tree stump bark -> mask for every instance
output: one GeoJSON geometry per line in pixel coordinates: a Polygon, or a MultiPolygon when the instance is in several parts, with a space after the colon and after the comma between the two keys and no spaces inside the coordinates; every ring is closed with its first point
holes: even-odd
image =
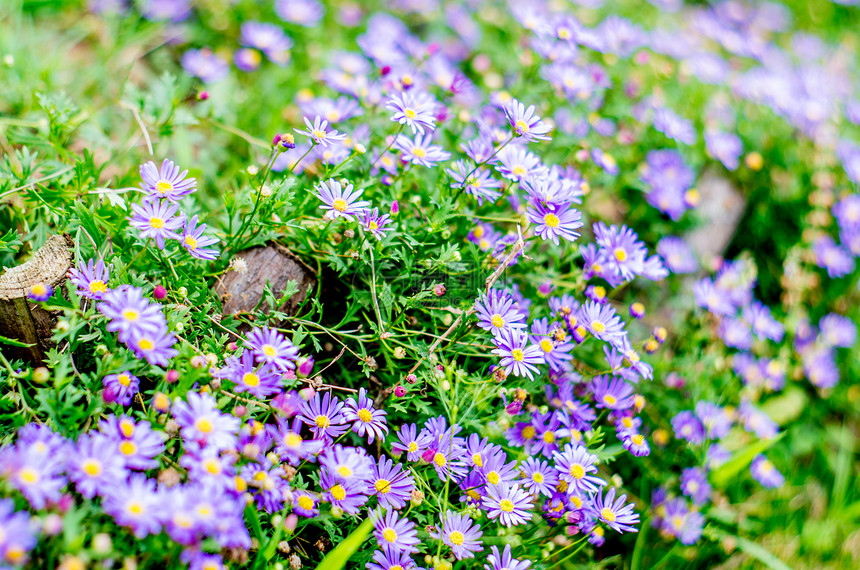
{"type": "Polygon", "coordinates": [[[296,280],[298,290],[278,310],[291,315],[296,314],[299,306],[316,285],[316,276],[312,270],[284,246],[277,243],[270,243],[263,246],[258,246],[241,252],[236,256],[243,258],[247,266],[247,271],[243,272],[231,271],[225,274],[216,285],[215,289],[222,301],[222,314],[227,315],[253,311],[262,298],[268,281],[271,292],[277,296],[287,287],[288,280],[296,280]]]}
{"type": "Polygon", "coordinates": [[[25,360],[37,364],[44,362],[47,351],[52,347],[51,339],[52,331],[56,322],[56,314],[47,311],[27,298],[27,290],[38,283],[45,283],[56,289],[62,287],[73,259],[73,241],[69,235],[56,235],[50,237],[44,245],[34,253],[30,260],[18,266],[6,269],[0,276],[0,335],[28,344],[28,348],[0,344],[0,348],[8,358],[25,360]]]}

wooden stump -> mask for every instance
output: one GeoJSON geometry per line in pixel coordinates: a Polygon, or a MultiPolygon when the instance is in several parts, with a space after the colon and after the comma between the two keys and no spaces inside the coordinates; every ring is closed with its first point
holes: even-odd
{"type": "Polygon", "coordinates": [[[6,269],[0,276],[0,335],[32,345],[27,347],[0,345],[6,358],[27,360],[35,364],[42,363],[47,352],[51,347],[51,336],[56,320],[56,315],[43,309],[27,298],[27,290],[38,283],[45,283],[56,289],[63,286],[73,258],[73,241],[69,235],[56,235],[50,237],[44,245],[34,253],[31,259],[19,266],[6,269]]]}
{"type": "Polygon", "coordinates": [[[288,281],[295,279],[298,289],[278,310],[291,315],[295,315],[299,307],[316,284],[316,276],[312,270],[284,246],[277,243],[270,243],[263,246],[259,246],[240,252],[235,256],[242,258],[247,266],[247,272],[230,271],[220,279],[215,288],[222,301],[223,315],[233,315],[237,313],[253,311],[262,298],[267,281],[273,294],[277,297],[287,286],[288,281]]]}

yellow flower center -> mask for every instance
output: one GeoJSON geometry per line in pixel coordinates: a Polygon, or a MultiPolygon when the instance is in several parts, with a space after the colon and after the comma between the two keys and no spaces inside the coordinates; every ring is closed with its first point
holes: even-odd
{"type": "Polygon", "coordinates": [[[472,456],[472,460],[475,465],[479,467],[482,467],[483,461],[482,456],[477,453],[472,456]]]}
{"type": "Polygon", "coordinates": [[[334,209],[335,209],[340,212],[344,212],[346,210],[348,205],[346,201],[342,199],[337,199],[335,200],[334,200],[332,205],[334,209]]]}
{"type": "Polygon", "coordinates": [[[374,231],[378,229],[379,227],[376,221],[371,220],[367,225],[367,227],[370,231],[374,231]]]}
{"type": "Polygon", "coordinates": [[[398,536],[395,530],[389,527],[384,529],[382,533],[383,538],[386,542],[391,543],[396,542],[398,536]]]}
{"type": "Polygon", "coordinates": [[[299,497],[298,502],[299,507],[305,510],[311,510],[314,506],[314,499],[307,495],[303,495],[299,497]]]}
{"type": "Polygon", "coordinates": [[[403,111],[405,117],[409,119],[414,119],[416,116],[416,112],[412,109],[408,108],[403,111]]]}
{"type": "Polygon", "coordinates": [[[615,521],[616,517],[614,512],[610,509],[608,507],[604,507],[600,512],[601,516],[605,521],[610,523],[615,521]]]}
{"type": "Polygon", "coordinates": [[[167,181],[161,180],[156,183],[155,188],[157,192],[163,195],[173,190],[174,188],[172,184],[167,181]]]}
{"type": "Polygon", "coordinates": [[[119,447],[121,453],[127,456],[136,453],[136,446],[133,442],[129,441],[123,441],[119,447]]]}
{"type": "Polygon", "coordinates": [[[497,328],[501,328],[505,326],[505,321],[503,317],[499,314],[495,314],[491,317],[490,321],[493,326],[497,328]]]}
{"type": "Polygon", "coordinates": [[[152,217],[149,221],[150,227],[156,229],[160,229],[164,227],[164,220],[160,218],[156,217],[152,217]]]}
{"type": "Polygon", "coordinates": [[[454,545],[459,546],[463,544],[465,538],[462,532],[454,531],[449,534],[449,541],[454,545]]]}
{"type": "Polygon", "coordinates": [[[606,394],[603,398],[603,402],[607,405],[613,405],[618,401],[615,397],[610,394],[606,394]]]}
{"type": "Polygon", "coordinates": [[[26,484],[31,485],[37,483],[40,479],[39,473],[34,469],[30,467],[23,467],[19,472],[19,479],[26,484]]]}
{"type": "Polygon", "coordinates": [[[518,349],[513,349],[511,353],[512,357],[515,361],[519,362],[523,361],[524,357],[524,353],[521,349],[517,348],[518,349]]]}
{"type": "Polygon", "coordinates": [[[125,419],[120,421],[119,428],[122,433],[124,437],[128,438],[132,436],[134,431],[134,424],[129,420],[125,419]]]}
{"type": "Polygon", "coordinates": [[[536,434],[536,429],[532,426],[526,426],[522,431],[522,437],[526,440],[530,440],[534,438],[536,434]]]}
{"type": "Polygon", "coordinates": [[[409,443],[408,448],[407,447],[408,452],[413,452],[417,451],[418,447],[418,446],[417,442],[413,441],[409,443]]]}
{"type": "Polygon", "coordinates": [[[526,173],[526,169],[524,167],[520,165],[515,165],[511,170],[512,174],[517,177],[521,177],[526,173]]]}
{"type": "Polygon", "coordinates": [[[540,348],[546,353],[550,353],[553,349],[554,347],[552,342],[548,339],[543,339],[540,343],[540,348]]]}
{"type": "Polygon", "coordinates": [[[324,415],[318,415],[315,419],[315,423],[318,428],[324,429],[329,426],[329,418],[324,415]]]}
{"type": "Polygon", "coordinates": [[[197,240],[193,237],[189,235],[185,237],[184,241],[185,245],[188,249],[195,250],[197,247],[197,240]]]}
{"type": "Polygon", "coordinates": [[[242,383],[250,387],[257,387],[260,383],[260,378],[256,374],[248,372],[244,374],[242,378],[242,383]]]}
{"type": "Polygon", "coordinates": [[[96,460],[91,458],[86,460],[82,464],[82,469],[88,476],[95,477],[102,473],[102,467],[100,462],[96,460]]]}
{"type": "Polygon", "coordinates": [[[195,426],[200,432],[205,433],[211,433],[214,427],[210,419],[204,417],[198,418],[195,422],[195,426]]]}
{"type": "Polygon", "coordinates": [[[374,486],[377,492],[382,494],[386,494],[390,492],[391,488],[390,481],[384,479],[380,479],[375,482],[374,486]]]}
{"type": "Polygon", "coordinates": [[[139,317],[139,313],[132,309],[125,309],[122,313],[123,318],[127,321],[131,322],[135,322],[139,317]]]}
{"type": "Polygon", "coordinates": [[[598,285],[593,288],[593,292],[596,297],[600,299],[604,298],[606,295],[606,291],[604,287],[598,285]]]}
{"type": "Polygon", "coordinates": [[[569,471],[570,475],[577,480],[582,479],[585,475],[585,468],[580,464],[576,463],[571,465],[569,471]]]}
{"type": "Polygon", "coordinates": [[[362,422],[367,423],[371,422],[373,418],[371,411],[365,408],[363,408],[358,411],[357,415],[362,422]]]}
{"type": "Polygon", "coordinates": [[[614,250],[614,255],[617,261],[620,262],[624,262],[627,258],[627,253],[625,249],[619,247],[614,250]]]}
{"type": "Polygon", "coordinates": [[[274,346],[267,344],[266,344],[262,346],[262,351],[266,356],[271,357],[275,356],[276,354],[276,350],[274,346]]]}
{"type": "Polygon", "coordinates": [[[601,333],[605,332],[606,328],[604,324],[600,321],[593,321],[591,324],[591,328],[597,333],[601,333]]]}
{"type": "Polygon", "coordinates": [[[495,471],[490,471],[492,472],[488,473],[487,478],[488,482],[493,485],[497,485],[499,483],[500,479],[500,478],[499,474],[495,471]]]}
{"type": "Polygon", "coordinates": [[[555,435],[553,431],[548,431],[543,434],[543,439],[545,443],[553,443],[555,440],[555,435]]]}
{"type": "Polygon", "coordinates": [[[211,474],[216,475],[220,474],[222,470],[219,462],[213,458],[209,458],[204,463],[204,468],[207,472],[211,474]]]}
{"type": "Polygon", "coordinates": [[[636,434],[631,437],[632,442],[636,445],[641,446],[644,442],[644,436],[640,434],[636,434]]]}
{"type": "Polygon", "coordinates": [[[512,501],[508,499],[502,499],[499,506],[502,511],[508,513],[512,512],[514,509],[514,505],[512,501]]]}
{"type": "Polygon", "coordinates": [[[146,351],[154,349],[154,342],[150,338],[144,337],[139,340],[138,344],[138,348],[146,351]]]}
{"type": "Polygon", "coordinates": [[[442,467],[446,466],[447,461],[445,457],[442,453],[437,452],[434,457],[434,462],[437,466],[442,467]]]}
{"type": "Polygon", "coordinates": [[[105,293],[108,289],[105,283],[101,280],[94,280],[90,283],[89,288],[91,293],[105,293]]]}
{"type": "Polygon", "coordinates": [[[326,137],[326,132],[318,129],[314,129],[313,131],[312,129],[312,135],[316,138],[322,139],[326,137]]]}
{"type": "Polygon", "coordinates": [[[337,468],[337,472],[344,478],[352,476],[353,472],[353,470],[347,466],[343,465],[337,468]]]}
{"type": "Polygon", "coordinates": [[[520,120],[515,122],[515,130],[521,134],[525,134],[529,132],[529,126],[525,121],[520,120]]]}
{"type": "Polygon", "coordinates": [[[540,484],[543,483],[544,479],[543,475],[539,472],[535,472],[532,476],[532,480],[536,483],[540,484]]]}
{"type": "Polygon", "coordinates": [[[294,448],[300,446],[303,441],[302,437],[300,435],[290,432],[285,438],[285,443],[287,447],[294,448]]]}
{"type": "Polygon", "coordinates": [[[143,514],[144,510],[143,506],[139,502],[134,502],[129,504],[127,509],[129,513],[133,514],[138,516],[143,514]]]}
{"type": "Polygon", "coordinates": [[[545,225],[551,228],[556,228],[560,225],[560,221],[558,217],[551,213],[547,213],[544,217],[544,221],[545,225]]]}
{"type": "Polygon", "coordinates": [[[426,156],[427,152],[423,147],[416,147],[412,149],[412,153],[415,157],[422,158],[426,156]]]}
{"type": "Polygon", "coordinates": [[[118,381],[122,386],[127,387],[130,385],[131,379],[129,375],[125,373],[123,373],[118,375],[118,381]]]}
{"type": "Polygon", "coordinates": [[[338,501],[342,500],[346,497],[346,493],[344,488],[339,484],[331,488],[330,492],[333,498],[338,501]]]}

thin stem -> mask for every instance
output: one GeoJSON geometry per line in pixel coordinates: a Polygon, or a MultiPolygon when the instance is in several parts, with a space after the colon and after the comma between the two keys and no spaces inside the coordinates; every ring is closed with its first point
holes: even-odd
{"type": "Polygon", "coordinates": [[[391,142],[379,155],[370,165],[370,170],[372,170],[379,160],[392,148],[396,141],[398,137],[401,133],[404,127],[405,126],[401,124],[398,130],[393,137],[391,142]]]}

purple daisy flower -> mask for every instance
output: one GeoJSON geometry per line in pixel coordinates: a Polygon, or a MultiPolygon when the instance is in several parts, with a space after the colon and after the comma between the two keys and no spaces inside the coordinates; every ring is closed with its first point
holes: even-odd
{"type": "Polygon", "coordinates": [[[692,273],[698,270],[699,264],[691,248],[683,239],[673,236],[668,236],[661,239],[658,243],[656,249],[657,253],[661,256],[668,269],[674,273],[680,274],[692,273]]]}
{"type": "Polygon", "coordinates": [[[148,201],[166,200],[172,204],[176,203],[184,197],[196,191],[196,178],[186,178],[188,170],[180,171],[180,167],[165,158],[161,166],[157,167],[155,163],[150,161],[140,166],[140,175],[142,179],[140,186],[143,191],[147,193],[143,200],[148,201]]]}
{"type": "Polygon", "coordinates": [[[414,139],[411,139],[405,135],[398,135],[396,139],[395,146],[402,152],[401,159],[406,162],[430,168],[434,167],[439,162],[448,160],[451,155],[440,146],[431,144],[432,134],[425,135],[416,135],[414,139]]]}
{"type": "Polygon", "coordinates": [[[363,505],[366,504],[369,498],[367,494],[369,490],[366,483],[361,480],[344,481],[332,475],[329,470],[325,468],[320,468],[320,485],[326,492],[324,496],[325,500],[331,503],[332,507],[340,509],[344,512],[350,514],[357,514],[363,505]]]}
{"type": "Polygon", "coordinates": [[[500,365],[505,368],[505,373],[526,377],[534,381],[534,373],[539,371],[537,365],[544,363],[544,357],[540,348],[530,343],[528,336],[523,330],[516,328],[507,328],[494,338],[495,349],[491,352],[500,357],[500,365]]]}
{"type": "Polygon", "coordinates": [[[374,526],[374,535],[381,547],[388,547],[395,551],[410,553],[419,552],[417,547],[420,543],[413,523],[405,518],[399,518],[397,511],[370,510],[370,518],[374,526]]]}
{"type": "Polygon", "coordinates": [[[529,457],[521,466],[523,484],[528,491],[533,494],[541,494],[547,497],[551,497],[555,494],[557,485],[559,481],[557,474],[553,468],[545,461],[534,457],[529,457]]]}
{"type": "Polygon", "coordinates": [[[172,358],[180,353],[171,347],[177,342],[175,336],[172,332],[168,332],[165,325],[161,329],[154,333],[146,332],[137,333],[127,340],[126,343],[130,349],[134,352],[136,357],[145,359],[150,364],[161,366],[167,366],[172,358]]]}
{"type": "Polygon", "coordinates": [[[296,467],[302,460],[315,461],[315,456],[320,453],[325,445],[324,441],[318,440],[304,439],[301,435],[302,418],[296,416],[290,424],[285,418],[278,418],[277,429],[272,429],[273,436],[276,444],[275,451],[279,455],[281,462],[287,462],[296,467]]]}
{"type": "Polygon", "coordinates": [[[161,532],[160,512],[164,501],[155,490],[155,481],[147,478],[142,473],[130,476],[127,482],[119,482],[106,488],[103,493],[102,507],[106,513],[113,517],[118,525],[129,527],[137,538],[141,539],[150,534],[157,534],[161,532]]]}
{"type": "Polygon", "coordinates": [[[299,349],[279,331],[267,327],[263,328],[256,327],[246,336],[245,345],[253,352],[258,363],[270,364],[279,370],[283,371],[295,369],[298,356],[299,349]]]}
{"type": "Polygon", "coordinates": [[[849,348],[853,346],[856,340],[857,334],[857,329],[854,323],[848,318],[831,312],[820,320],[819,325],[822,340],[830,346],[837,347],[849,348]]]}
{"type": "Polygon", "coordinates": [[[611,342],[616,342],[621,337],[626,335],[626,331],[623,330],[623,323],[611,305],[607,304],[603,304],[589,300],[582,306],[578,312],[577,322],[595,337],[602,341],[611,342]]]}
{"type": "Polygon", "coordinates": [[[568,490],[573,493],[580,494],[587,492],[597,492],[598,488],[607,484],[604,480],[589,474],[597,472],[596,462],[597,456],[589,453],[585,447],[578,445],[566,444],[563,452],[554,452],[555,467],[559,475],[560,480],[568,483],[568,490]]]}
{"type": "Polygon", "coordinates": [[[133,217],[129,218],[131,226],[139,230],[141,239],[154,239],[159,250],[165,248],[165,239],[179,240],[180,236],[176,232],[184,223],[182,216],[176,216],[178,205],[160,201],[153,201],[140,204],[132,204],[133,217]]]}
{"type": "Polygon", "coordinates": [[[539,157],[533,153],[529,152],[525,147],[518,145],[509,145],[497,153],[498,163],[495,168],[503,177],[516,182],[522,182],[529,179],[542,176],[546,173],[546,168],[542,163],[539,157]]]}
{"type": "Polygon", "coordinates": [[[131,339],[146,334],[156,334],[162,331],[166,326],[166,321],[159,305],[144,299],[142,289],[137,287],[121,286],[103,294],[102,301],[97,304],[97,309],[111,320],[106,327],[108,331],[117,332],[120,341],[127,342],[131,339]]]}
{"type": "Polygon", "coordinates": [[[423,453],[429,449],[430,444],[433,443],[433,437],[429,434],[423,431],[418,435],[416,424],[403,424],[398,431],[398,440],[392,444],[392,448],[395,453],[407,453],[407,461],[419,461],[423,453]]]}
{"type": "Polygon", "coordinates": [[[534,344],[540,348],[545,362],[551,369],[556,371],[563,369],[565,363],[571,360],[573,357],[570,353],[574,345],[565,341],[566,333],[563,328],[554,324],[550,325],[546,317],[533,321],[531,329],[531,339],[534,344]]]}
{"type": "Polygon", "coordinates": [[[310,426],[316,438],[330,440],[343,434],[349,429],[342,411],[345,404],[330,392],[326,392],[322,398],[317,391],[312,398],[301,405],[300,417],[304,423],[310,426]]]}
{"type": "Polygon", "coordinates": [[[647,250],[637,237],[636,233],[625,225],[619,227],[615,225],[607,226],[601,222],[596,222],[593,227],[596,242],[602,253],[610,271],[617,274],[625,280],[630,281],[637,275],[643,273],[647,250]]]}
{"type": "Polygon", "coordinates": [[[785,482],[785,478],[764,455],[757,455],[753,460],[751,464],[750,471],[754,479],[767,488],[774,488],[781,487],[785,482]]]}
{"type": "Polygon", "coordinates": [[[671,421],[676,437],[690,442],[694,444],[700,444],[704,442],[705,436],[705,428],[699,419],[690,411],[682,411],[673,417],[671,421]]]}
{"type": "Polygon", "coordinates": [[[535,231],[542,239],[552,241],[555,245],[559,245],[559,237],[572,242],[580,237],[580,232],[574,231],[582,226],[581,213],[568,202],[557,206],[530,201],[526,216],[530,222],[536,225],[535,231]]]}
{"type": "Polygon", "coordinates": [[[605,495],[605,500],[600,491],[595,495],[593,505],[593,510],[600,520],[617,532],[639,532],[632,525],[639,523],[639,515],[634,512],[634,506],[630,504],[625,505],[626,498],[626,494],[622,494],[616,501],[615,496],[615,488],[610,488],[605,495]]]}
{"type": "Polygon", "coordinates": [[[755,433],[758,438],[765,439],[770,439],[777,436],[779,432],[779,426],[763,411],[757,408],[748,401],[744,399],[738,408],[738,418],[744,422],[744,428],[748,431],[755,433]]]}
{"type": "Polygon", "coordinates": [[[90,499],[108,486],[126,481],[127,473],[124,468],[124,462],[106,436],[97,432],[88,434],[83,434],[79,437],[74,453],[70,454],[66,468],[70,479],[75,483],[77,491],[84,497],[90,499]]]}
{"type": "Polygon", "coordinates": [[[220,450],[235,449],[240,420],[219,410],[215,398],[210,395],[189,391],[186,395],[186,401],[178,399],[173,403],[172,411],[174,418],[181,428],[181,435],[188,442],[196,442],[202,446],[211,446],[220,450]]]}
{"type": "Polygon", "coordinates": [[[601,375],[594,378],[591,385],[591,389],[595,399],[595,404],[597,408],[606,408],[612,410],[626,410],[634,405],[633,388],[622,378],[601,375]]]}
{"type": "Polygon", "coordinates": [[[375,551],[372,558],[373,562],[368,562],[366,566],[367,570],[410,570],[415,568],[415,563],[407,553],[395,550],[386,545],[380,550],[375,551]]]}
{"type": "Polygon", "coordinates": [[[317,0],[276,0],[275,5],[275,11],[280,18],[284,21],[307,27],[315,27],[321,20],[325,13],[325,6],[317,0]]]}
{"type": "Polygon", "coordinates": [[[433,536],[436,538],[441,539],[443,543],[451,547],[454,556],[458,561],[467,558],[474,558],[474,553],[483,550],[481,539],[483,533],[478,524],[473,524],[473,520],[467,515],[447,510],[442,519],[442,532],[433,536]]]}
{"type": "Polygon", "coordinates": [[[240,43],[251,48],[255,48],[265,53],[269,60],[278,65],[284,65],[289,59],[289,51],[293,45],[292,41],[279,26],[273,24],[251,21],[242,23],[240,43]]]}
{"type": "Polygon", "coordinates": [[[487,513],[489,519],[494,520],[499,519],[500,523],[507,527],[528,523],[531,518],[530,510],[533,505],[531,497],[526,491],[515,485],[502,485],[500,486],[492,486],[487,488],[487,496],[483,497],[482,504],[487,513]]]}
{"type": "Polygon", "coordinates": [[[402,509],[411,498],[411,492],[414,488],[414,480],[402,466],[383,456],[376,462],[371,461],[372,475],[366,480],[372,488],[371,493],[377,497],[380,506],[387,509],[402,509]]]}
{"type": "Polygon", "coordinates": [[[476,300],[475,309],[479,320],[478,325],[482,329],[490,331],[494,336],[498,336],[505,330],[521,328],[526,326],[524,315],[515,308],[513,298],[508,292],[498,289],[492,289],[476,300]]]}
{"type": "Polygon", "coordinates": [[[208,48],[202,49],[191,49],[185,52],[181,59],[181,64],[183,68],[189,75],[200,78],[205,83],[214,83],[226,77],[229,73],[229,63],[225,61],[215,54],[208,48]]]}
{"type": "Polygon", "coordinates": [[[725,409],[707,401],[698,401],[695,407],[695,413],[701,422],[706,431],[707,438],[715,440],[721,439],[727,435],[732,425],[732,419],[725,409]]]}
{"type": "Polygon", "coordinates": [[[191,450],[180,458],[179,465],[188,470],[188,479],[206,486],[220,487],[226,490],[235,486],[236,467],[235,467],[236,457],[228,454],[223,454],[212,448],[205,448],[197,450],[191,450]]]}
{"type": "Polygon", "coordinates": [[[373,400],[367,397],[367,393],[366,388],[360,388],[357,401],[353,398],[349,398],[346,402],[346,406],[343,413],[344,417],[347,421],[354,422],[351,430],[362,437],[366,434],[368,438],[368,442],[372,443],[376,437],[383,441],[388,431],[385,418],[387,414],[384,410],[378,410],[374,408],[373,400]]]}
{"type": "Polygon", "coordinates": [[[358,216],[359,222],[365,230],[373,235],[377,240],[381,240],[387,232],[391,231],[395,228],[388,227],[391,222],[390,215],[386,214],[380,215],[378,208],[374,207],[373,210],[365,209],[358,216]]]}
{"type": "Polygon", "coordinates": [[[61,474],[64,465],[54,457],[38,452],[40,451],[20,440],[16,446],[6,451],[7,455],[3,457],[5,465],[3,465],[4,477],[10,485],[22,493],[33,509],[43,509],[48,502],[56,503],[61,498],[62,490],[66,485],[66,480],[61,474]]]}
{"type": "Polygon", "coordinates": [[[36,545],[38,541],[37,529],[39,525],[32,520],[27,512],[22,511],[14,512],[14,502],[10,499],[0,499],[0,528],[3,536],[0,542],[0,556],[4,562],[15,567],[21,567],[28,562],[28,554],[36,545]]]}
{"type": "Polygon", "coordinates": [[[293,492],[293,512],[304,517],[311,518],[317,516],[319,512],[318,506],[319,500],[316,496],[308,492],[301,490],[297,490],[293,492]]]}
{"type": "Polygon", "coordinates": [[[446,171],[454,181],[449,187],[456,189],[464,189],[467,195],[474,196],[477,200],[480,207],[485,199],[493,203],[501,196],[501,192],[497,189],[502,187],[501,182],[493,178],[489,170],[481,168],[471,168],[462,160],[458,160],[449,168],[446,171]]]}
{"type": "Polygon", "coordinates": [[[479,470],[487,486],[494,486],[507,485],[511,483],[517,478],[516,460],[506,464],[507,456],[503,451],[499,450],[498,452],[490,456],[479,470]]]}
{"type": "Polygon", "coordinates": [[[826,235],[817,239],[813,244],[813,248],[818,266],[826,269],[829,277],[834,278],[842,277],[850,273],[854,270],[855,264],[853,256],[841,246],[835,243],[831,237],[826,235]]]}
{"type": "Polygon", "coordinates": [[[419,134],[424,136],[425,130],[432,133],[435,129],[435,102],[431,96],[424,92],[416,93],[406,91],[399,94],[393,94],[386,104],[386,108],[394,113],[391,117],[391,121],[407,126],[411,129],[413,135],[419,134]]]}
{"type": "Polygon", "coordinates": [[[669,138],[684,144],[691,145],[696,142],[696,131],[691,121],[679,116],[673,111],[667,108],[654,108],[653,124],[654,128],[665,135],[669,138]]]}
{"type": "Polygon", "coordinates": [[[532,142],[542,140],[548,141],[552,138],[546,134],[553,130],[551,126],[544,123],[535,113],[535,106],[531,105],[527,108],[520,102],[515,99],[511,99],[504,107],[505,115],[514,132],[514,136],[528,142],[532,142]]]}
{"type": "Polygon", "coordinates": [[[715,130],[706,130],[704,137],[707,151],[709,155],[718,160],[729,170],[736,170],[739,165],[739,160],[740,156],[743,152],[743,145],[741,139],[736,134],[723,132],[715,130]]]}
{"type": "Polygon", "coordinates": [[[703,505],[707,503],[712,489],[707,479],[707,475],[702,469],[693,467],[694,468],[687,468],[683,470],[680,479],[680,485],[682,493],[690,498],[695,505],[703,505]]]}
{"type": "Polygon", "coordinates": [[[45,282],[40,282],[33,285],[27,289],[27,297],[33,301],[44,302],[48,300],[53,294],[53,288],[45,282]]]}
{"type": "Polygon", "coordinates": [[[496,544],[491,546],[491,553],[487,557],[488,564],[484,565],[485,570],[527,570],[531,565],[531,561],[526,560],[522,561],[516,559],[512,557],[512,552],[510,544],[506,544],[501,554],[496,544]]]}
{"type": "Polygon", "coordinates": [[[326,216],[335,219],[339,217],[345,218],[349,220],[354,216],[360,215],[370,204],[369,202],[360,200],[359,199],[364,190],[362,189],[353,191],[353,183],[346,182],[343,186],[341,182],[334,179],[329,179],[327,183],[322,180],[319,184],[319,192],[318,196],[323,203],[320,208],[326,210],[326,216]]]}
{"type": "Polygon", "coordinates": [[[139,387],[139,379],[126,371],[120,373],[108,375],[103,378],[103,384],[105,391],[104,397],[106,401],[116,403],[125,406],[130,404],[134,395],[138,393],[139,387]]]}
{"type": "Polygon", "coordinates": [[[123,461],[126,469],[143,470],[149,470],[159,466],[159,462],[155,458],[164,451],[164,432],[152,430],[150,422],[146,421],[136,423],[128,416],[112,416],[98,423],[100,432],[106,436],[111,448],[123,461]]]}
{"type": "Polygon", "coordinates": [[[304,117],[304,122],[308,130],[304,131],[297,129],[293,129],[297,133],[306,136],[312,139],[314,143],[323,147],[343,142],[348,135],[340,133],[334,129],[328,130],[328,121],[323,120],[320,116],[315,116],[313,124],[308,117],[304,117]]]}
{"type": "Polygon", "coordinates": [[[636,457],[646,456],[650,454],[650,447],[645,437],[641,434],[630,431],[624,431],[618,434],[622,442],[622,447],[636,457]]]}
{"type": "Polygon", "coordinates": [[[82,261],[78,263],[76,267],[70,269],[68,276],[70,281],[78,287],[78,294],[89,299],[101,300],[104,294],[109,291],[107,284],[110,278],[110,271],[105,265],[104,261],[100,259],[96,264],[92,258],[85,265],[82,261]]]}
{"type": "Polygon", "coordinates": [[[213,260],[217,258],[219,254],[218,250],[213,248],[207,248],[219,242],[218,238],[203,235],[207,228],[206,224],[197,225],[198,216],[194,215],[190,219],[186,219],[183,226],[183,231],[179,239],[183,247],[193,256],[200,259],[209,260],[213,260]]]}
{"type": "Polygon", "coordinates": [[[244,350],[240,357],[228,356],[225,360],[225,367],[217,371],[217,377],[229,380],[235,384],[233,391],[237,393],[247,392],[260,399],[264,399],[273,394],[280,392],[282,388],[281,375],[274,369],[272,364],[266,363],[256,369],[253,352],[249,350],[244,350]]]}

